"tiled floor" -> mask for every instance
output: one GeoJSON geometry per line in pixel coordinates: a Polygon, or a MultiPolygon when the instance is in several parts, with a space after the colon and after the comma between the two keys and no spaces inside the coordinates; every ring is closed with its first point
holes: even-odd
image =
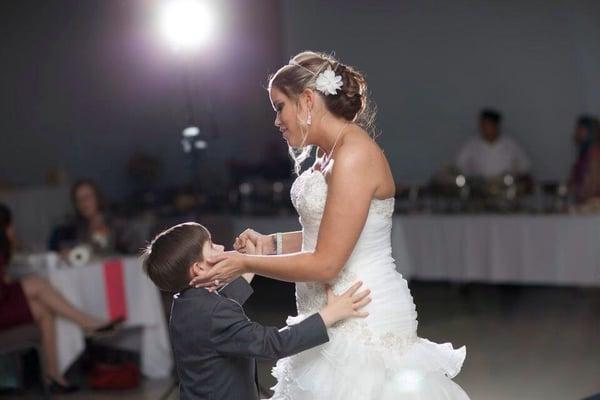
{"type": "Polygon", "coordinates": [[[467,344],[467,357],[462,371],[456,380],[468,393],[472,399],[500,400],[511,399],[536,399],[557,400],[580,399],[600,391],[600,289],[515,288],[482,286],[474,287],[462,294],[445,286],[437,287],[415,285],[415,298],[420,314],[419,335],[437,341],[451,341],[457,345],[467,344]]]}
{"type": "MultiPolygon", "coordinates": [[[[410,282],[419,315],[419,336],[438,342],[450,341],[456,346],[467,345],[467,358],[462,371],[456,380],[468,393],[472,399],[495,400],[521,399],[576,400],[600,392],[600,289],[555,288],[547,287],[519,287],[472,285],[462,287],[441,283],[428,283],[410,282]]],[[[247,306],[249,316],[262,322],[281,326],[287,313],[293,312],[293,289],[287,284],[274,284],[259,278],[255,284],[256,293],[247,306]]],[[[162,399],[171,383],[168,379],[157,381],[145,381],[139,390],[122,392],[81,392],[71,396],[55,397],[59,399],[162,399]]],[[[274,383],[270,373],[271,363],[259,363],[259,376],[264,386],[268,387],[274,383]]],[[[168,398],[174,400],[178,398],[175,390],[168,398]]]]}
{"type": "MultiPolygon", "coordinates": [[[[170,391],[173,383],[173,379],[160,379],[158,380],[144,380],[139,388],[134,390],[116,391],[98,391],[84,390],[71,394],[51,397],[52,400],[110,400],[129,399],[133,400],[150,399],[154,400],[165,399],[178,399],[176,390],[170,391]],[[169,392],[172,396],[165,397],[169,392]]],[[[32,390],[30,394],[21,395],[0,396],[0,399],[41,399],[40,394],[36,391],[32,390]]]]}

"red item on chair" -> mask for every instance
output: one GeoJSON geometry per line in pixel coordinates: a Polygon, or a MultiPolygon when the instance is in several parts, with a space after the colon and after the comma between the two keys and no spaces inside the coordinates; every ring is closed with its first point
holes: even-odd
{"type": "Polygon", "coordinates": [[[124,390],[139,387],[140,377],[139,367],[133,362],[129,361],[125,361],[119,364],[115,364],[97,363],[92,369],[88,377],[90,387],[94,389],[124,390]]]}
{"type": "Polygon", "coordinates": [[[104,262],[103,266],[105,286],[108,315],[110,319],[115,319],[120,317],[125,318],[127,317],[126,295],[125,290],[123,264],[121,259],[115,259],[104,262]]]}

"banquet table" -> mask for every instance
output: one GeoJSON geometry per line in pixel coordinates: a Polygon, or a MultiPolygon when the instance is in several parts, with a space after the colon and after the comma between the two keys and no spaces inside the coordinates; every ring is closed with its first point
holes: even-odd
{"type": "MultiPolygon", "coordinates": [[[[141,358],[141,372],[148,378],[159,378],[168,376],[174,367],[165,318],[159,292],[143,271],[138,258],[133,256],[95,261],[83,266],[68,266],[63,264],[55,254],[49,253],[43,256],[44,272],[52,284],[72,303],[84,311],[100,318],[109,319],[120,317],[126,318],[121,330],[125,332],[131,328],[140,328],[141,334],[139,347],[141,358]]],[[[57,348],[59,367],[62,372],[66,371],[84,350],[84,336],[82,330],[72,322],[62,318],[57,318],[56,326],[57,348]]],[[[117,344],[120,334],[112,338],[103,339],[108,345],[117,344]]]]}
{"type": "MultiPolygon", "coordinates": [[[[420,215],[394,215],[392,230],[392,251],[398,271],[408,279],[449,281],[461,283],[472,282],[499,284],[516,284],[584,286],[600,286],[600,215],[541,214],[537,215],[511,214],[453,215],[420,215]]],[[[232,228],[235,235],[250,227],[264,234],[302,229],[296,216],[276,217],[242,217],[234,217],[232,228]]]]}
{"type": "Polygon", "coordinates": [[[409,256],[401,266],[409,277],[427,280],[448,280],[460,282],[474,282],[590,286],[600,286],[600,215],[559,215],[511,215],[405,216],[394,218],[393,232],[394,254],[398,257],[403,253],[409,256]]]}

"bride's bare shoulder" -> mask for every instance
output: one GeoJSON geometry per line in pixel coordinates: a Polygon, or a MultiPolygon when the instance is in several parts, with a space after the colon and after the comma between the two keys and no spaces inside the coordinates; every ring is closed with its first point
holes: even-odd
{"type": "Polygon", "coordinates": [[[337,153],[334,157],[338,162],[344,160],[353,164],[357,163],[365,165],[373,162],[380,157],[381,149],[369,134],[360,127],[355,127],[343,137],[341,142],[338,146],[337,153]]]}

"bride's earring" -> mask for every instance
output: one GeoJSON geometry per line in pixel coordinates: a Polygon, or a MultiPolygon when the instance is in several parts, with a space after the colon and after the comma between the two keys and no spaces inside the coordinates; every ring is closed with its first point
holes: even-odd
{"type": "Polygon", "coordinates": [[[309,112],[308,117],[306,123],[306,124],[310,126],[312,122],[312,116],[309,112]]]}

